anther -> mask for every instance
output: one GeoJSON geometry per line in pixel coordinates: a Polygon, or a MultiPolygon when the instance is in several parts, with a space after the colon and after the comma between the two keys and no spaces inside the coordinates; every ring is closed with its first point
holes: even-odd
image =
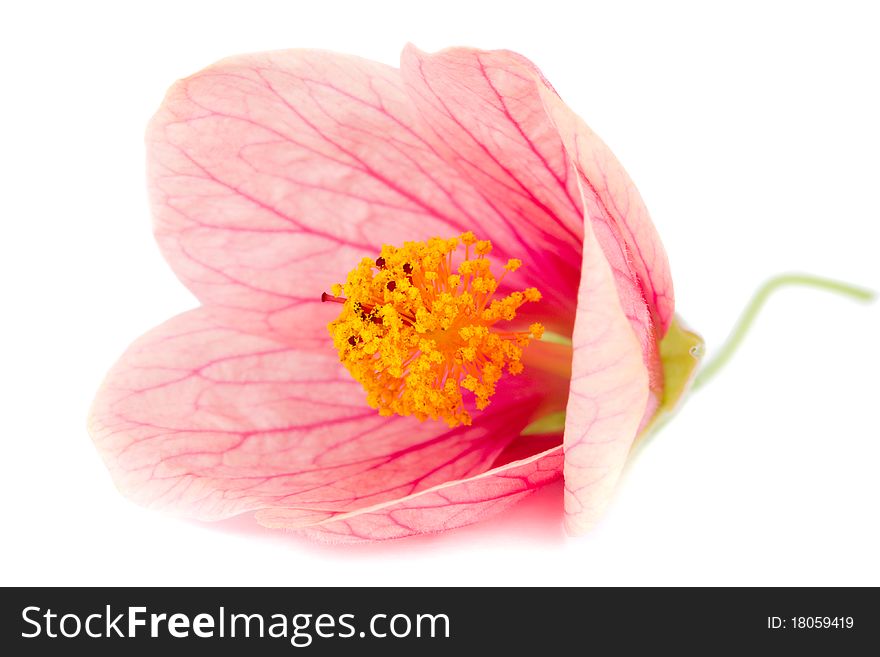
{"type": "MultiPolygon", "coordinates": [[[[452,426],[471,423],[470,406],[480,411],[488,406],[504,370],[514,376],[524,371],[520,356],[531,340],[540,339],[544,328],[537,322],[525,329],[506,330],[495,324],[516,319],[517,310],[525,303],[540,301],[540,294],[534,287],[496,298],[501,281],[490,272],[491,242],[478,240],[469,232],[450,240],[435,238],[422,242],[408,242],[399,248],[388,248],[373,262],[366,258],[349,274],[345,285],[337,284],[331,288],[333,294],[322,293],[322,300],[345,304],[339,316],[328,326],[342,363],[367,392],[367,403],[384,415],[394,414],[444,420],[452,426]],[[458,243],[466,246],[462,259],[453,259],[458,243]],[[403,272],[410,285],[403,283],[399,275],[389,276],[389,272],[403,272]]],[[[522,262],[511,258],[505,267],[507,273],[518,270],[522,262]]]]}

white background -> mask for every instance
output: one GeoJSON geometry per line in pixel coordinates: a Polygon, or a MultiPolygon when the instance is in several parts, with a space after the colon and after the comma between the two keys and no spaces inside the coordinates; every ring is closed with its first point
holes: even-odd
{"type": "Polygon", "coordinates": [[[880,122],[878,17],[867,3],[729,3],[727,11],[702,3],[476,2],[248,2],[26,3],[4,11],[0,48],[2,103],[0,107],[0,217],[2,497],[1,584],[189,584],[280,585],[395,584],[880,584],[878,380],[880,305],[867,306],[819,292],[790,290],[773,299],[738,357],[711,386],[699,392],[632,466],[600,528],[582,539],[564,538],[558,525],[559,487],[548,490],[496,520],[449,534],[361,547],[325,547],[235,521],[218,527],[188,523],[136,507],[117,494],[85,431],[86,410],[105,372],[134,337],[195,303],[164,263],[151,239],[143,171],[143,128],[171,82],[225,56],[248,51],[307,46],[345,51],[393,64],[407,40],[428,51],[451,45],[512,48],[533,59],[564,97],[613,148],[644,195],[671,257],[679,312],[716,347],[753,289],[768,275],[785,270],[805,270],[880,288],[880,122]]]}

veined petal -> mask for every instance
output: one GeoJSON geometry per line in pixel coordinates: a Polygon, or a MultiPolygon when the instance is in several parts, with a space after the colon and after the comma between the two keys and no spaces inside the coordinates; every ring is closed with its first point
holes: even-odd
{"type": "MultiPolygon", "coordinates": [[[[540,234],[532,240],[536,251],[528,256],[545,269],[559,272],[560,281],[567,279],[580,262],[584,214],[591,220],[596,237],[612,268],[621,303],[642,344],[644,356],[659,398],[662,381],[655,324],[672,306],[655,309],[655,299],[671,302],[671,286],[665,254],[636,189],[611,152],[562,102],[534,64],[514,52],[455,48],[428,55],[410,46],[403,51],[401,71],[415,103],[435,133],[434,147],[476,183],[483,194],[507,216],[518,219],[512,231],[526,225],[540,234]],[[575,129],[583,142],[584,153],[572,150],[575,129]],[[576,168],[569,166],[574,157],[576,168]]],[[[565,284],[566,293],[572,295],[572,285],[565,284]]]]}
{"type": "Polygon", "coordinates": [[[566,416],[564,440],[565,462],[564,468],[566,528],[571,534],[581,534],[589,529],[607,505],[646,412],[649,401],[649,373],[644,363],[641,345],[620,303],[612,271],[593,231],[590,221],[585,223],[584,250],[573,343],[572,377],[566,416]]]}
{"type": "MultiPolygon", "coordinates": [[[[494,241],[498,258],[523,257],[498,235],[508,220],[421,134],[425,131],[396,69],[362,59],[325,52],[303,50],[245,55],[224,60],[174,85],[150,125],[147,135],[150,193],[158,242],[176,273],[203,303],[250,312],[279,331],[312,318],[301,306],[341,279],[359,259],[377,253],[382,244],[456,235],[469,230],[494,241]]],[[[544,290],[557,284],[535,267],[523,268],[523,281],[544,290]]],[[[574,319],[569,306],[567,329],[574,319]]]]}
{"type": "Polygon", "coordinates": [[[605,242],[598,230],[614,230],[619,233],[618,242],[625,247],[626,258],[641,288],[654,324],[658,327],[658,341],[666,333],[672,320],[674,309],[674,293],[669,265],[665,250],[638,190],[616,157],[598,136],[561,99],[550,86],[541,86],[541,96],[565,146],[581,174],[585,204],[589,215],[597,229],[597,236],[605,249],[605,242]]]}
{"type": "Polygon", "coordinates": [[[398,417],[381,417],[365,404],[363,389],[343,370],[333,350],[281,342],[236,327],[236,312],[201,308],[170,319],[135,342],[107,376],[91,411],[90,432],[121,491],[143,505],[166,508],[194,519],[213,520],[268,507],[295,507],[318,515],[343,512],[397,499],[448,481],[473,476],[488,469],[545,400],[543,389],[526,374],[508,378],[488,409],[475,418],[474,426],[449,429],[445,424],[398,417]]]}
{"type": "Polygon", "coordinates": [[[435,149],[472,182],[490,205],[498,211],[505,221],[490,238],[504,249],[516,252],[533,268],[538,268],[548,284],[543,290],[550,312],[571,307],[571,299],[576,289],[581,248],[583,215],[576,180],[571,176],[567,156],[555,128],[546,115],[532,70],[509,65],[518,55],[504,51],[481,51],[464,48],[448,49],[435,54],[425,54],[409,44],[401,55],[401,72],[413,102],[430,130],[426,137],[435,149]]]}
{"type": "Polygon", "coordinates": [[[272,508],[258,512],[256,518],[262,524],[271,528],[296,529],[311,537],[330,542],[356,542],[402,538],[417,534],[444,531],[468,525],[505,510],[539,488],[561,477],[563,455],[561,447],[557,446],[524,459],[512,462],[475,476],[438,485],[402,498],[343,514],[326,513],[322,516],[297,509],[272,508]]]}

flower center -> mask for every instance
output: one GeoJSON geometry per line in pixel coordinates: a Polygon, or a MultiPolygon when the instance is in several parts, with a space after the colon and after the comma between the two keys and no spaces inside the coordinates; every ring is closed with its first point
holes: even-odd
{"type": "Polygon", "coordinates": [[[512,376],[522,372],[521,354],[532,339],[540,339],[545,328],[539,323],[530,324],[527,331],[505,331],[496,329],[497,322],[514,320],[523,303],[540,301],[541,293],[533,287],[498,298],[494,295],[507,272],[515,272],[522,264],[520,260],[509,259],[500,278],[496,280],[486,256],[492,251],[491,243],[468,232],[451,239],[432,238],[424,242],[406,242],[403,247],[383,246],[378,259],[365,258],[348,275],[346,285],[334,284],[331,295],[324,293],[321,300],[344,304],[342,312],[328,327],[343,365],[367,392],[367,403],[382,415],[413,415],[420,419],[444,419],[451,426],[471,424],[471,416],[464,406],[463,389],[473,394],[475,408],[486,409],[505,368],[512,376]],[[464,244],[464,258],[458,263],[455,254],[464,244]]]}

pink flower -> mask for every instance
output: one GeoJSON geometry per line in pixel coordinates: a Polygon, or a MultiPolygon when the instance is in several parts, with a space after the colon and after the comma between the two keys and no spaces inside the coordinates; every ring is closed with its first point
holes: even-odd
{"type": "Polygon", "coordinates": [[[635,438],[678,394],[681,384],[669,383],[676,353],[660,353],[661,340],[673,324],[673,292],[666,255],[637,190],[610,151],[562,101],[533,64],[514,52],[455,49],[429,55],[407,46],[399,70],[371,61],[319,51],[289,51],[230,57],[174,85],[148,128],[149,181],[157,241],[173,270],[203,304],[149,331],[132,345],[107,376],[91,411],[90,432],[119,489],[137,502],[206,521],[252,512],[264,526],[294,529],[331,540],[386,539],[459,527],[504,509],[563,475],[566,528],[574,534],[588,530],[607,503],[635,438]],[[384,246],[468,232],[493,241],[493,259],[521,258],[523,268],[506,276],[501,292],[535,286],[544,298],[521,308],[517,320],[539,322],[574,345],[536,340],[524,350],[522,375],[502,377],[492,402],[466,426],[399,416],[381,416],[366,404],[364,389],[345,372],[327,329],[341,306],[321,303],[321,295],[365,257],[375,258],[384,246]],[[533,437],[519,435],[535,419],[566,409],[565,428],[533,437]]]}

